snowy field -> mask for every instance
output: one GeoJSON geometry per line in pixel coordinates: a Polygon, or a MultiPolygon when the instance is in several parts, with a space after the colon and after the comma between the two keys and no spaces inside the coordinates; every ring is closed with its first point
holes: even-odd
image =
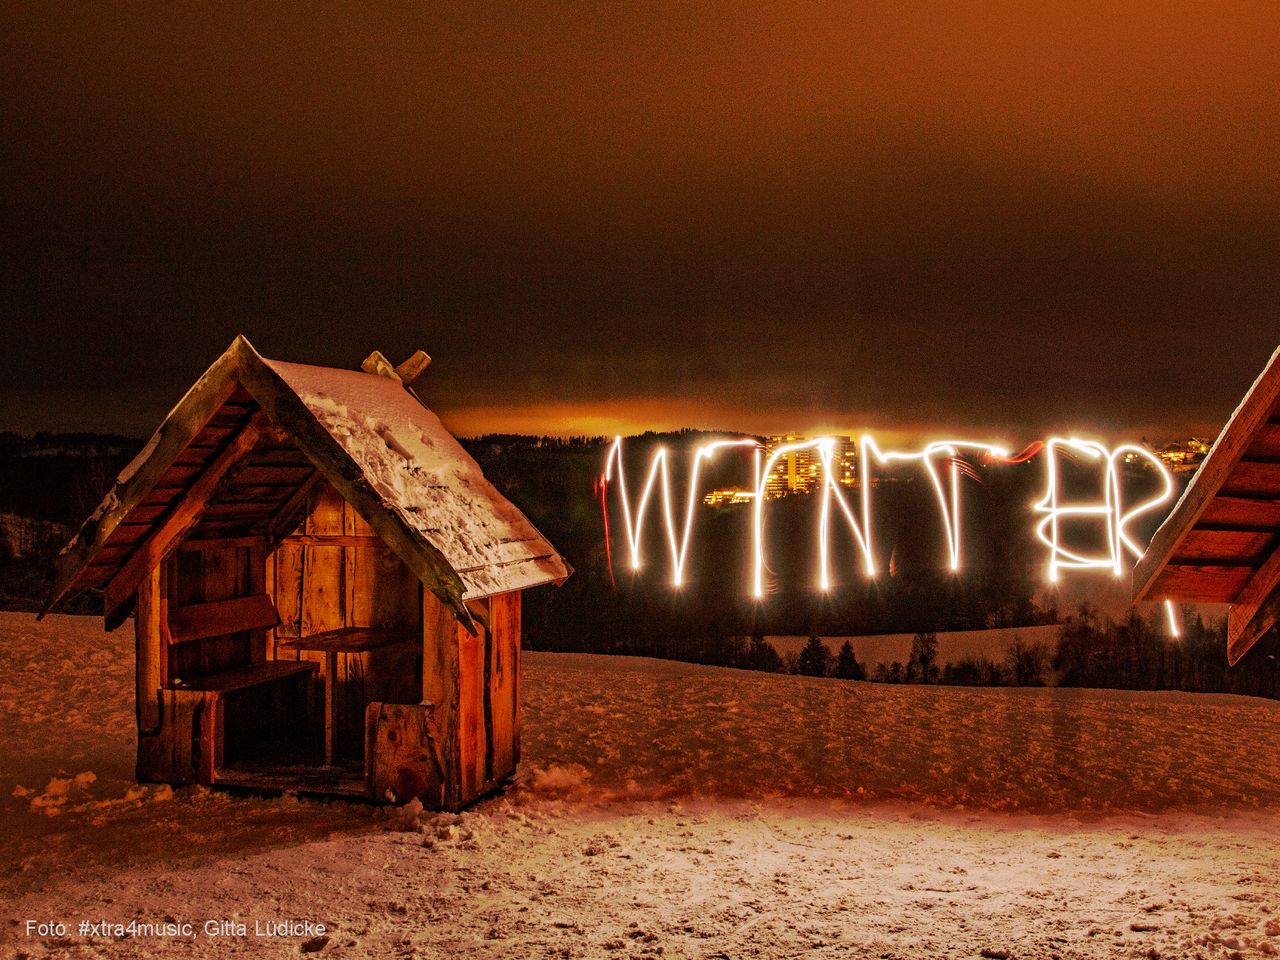
{"type": "Polygon", "coordinates": [[[296,956],[370,957],[1036,957],[1254,957],[1280,954],[1280,706],[1240,697],[1068,690],[907,687],[758,674],[639,659],[526,654],[524,752],[519,783],[457,817],[344,803],[133,785],[132,635],[128,628],[104,636],[95,620],[0,614],[0,849],[1,957],[296,956]],[[283,920],[324,923],[324,937],[208,935],[204,921],[267,925],[283,920]],[[127,924],[194,922],[192,939],[77,931],[81,921],[127,924]],[[67,934],[27,935],[26,921],[66,923],[67,934]]]}

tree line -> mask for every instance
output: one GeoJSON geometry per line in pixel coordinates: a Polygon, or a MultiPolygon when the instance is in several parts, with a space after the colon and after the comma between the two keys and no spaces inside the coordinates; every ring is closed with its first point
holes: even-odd
{"type": "Polygon", "coordinates": [[[1279,641],[1274,634],[1262,639],[1234,668],[1226,665],[1226,618],[1205,619],[1187,608],[1179,612],[1179,636],[1171,636],[1159,610],[1144,615],[1135,610],[1120,620],[1102,616],[1087,602],[1063,623],[1055,646],[1014,637],[1002,658],[970,657],[940,664],[936,632],[916,633],[906,662],[878,663],[870,670],[858,661],[852,644],[846,639],[834,654],[818,635],[811,635],[798,654],[782,656],[760,635],[729,646],[730,666],[809,676],[891,683],[979,686],[1056,686],[1230,693],[1277,698],[1279,641]]]}

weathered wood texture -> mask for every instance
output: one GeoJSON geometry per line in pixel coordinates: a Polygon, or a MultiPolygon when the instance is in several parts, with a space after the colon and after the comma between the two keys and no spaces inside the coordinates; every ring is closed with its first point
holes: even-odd
{"type": "Polygon", "coordinates": [[[215,782],[217,769],[222,765],[225,742],[225,722],[224,700],[218,692],[207,692],[202,694],[201,710],[198,714],[195,762],[198,783],[211,784],[215,782]]]}
{"type": "Polygon", "coordinates": [[[242,604],[249,597],[265,597],[265,552],[256,547],[232,547],[226,549],[192,552],[178,551],[167,560],[166,573],[168,600],[171,622],[178,628],[169,652],[169,668],[165,681],[185,680],[246,665],[266,658],[267,608],[261,599],[242,604]],[[251,612],[256,623],[250,623],[241,616],[251,612]]]}
{"type": "Polygon", "coordinates": [[[135,616],[136,718],[140,737],[145,732],[156,733],[161,723],[160,689],[164,684],[165,663],[168,643],[164,632],[166,608],[162,584],[162,568],[156,567],[139,585],[135,616]]]}
{"type": "MultiPolygon", "coordinates": [[[[452,809],[462,806],[497,787],[514,772],[518,756],[519,716],[519,689],[520,597],[518,591],[472,603],[475,618],[488,624],[475,636],[455,623],[452,632],[457,661],[456,691],[445,691],[456,714],[456,749],[459,775],[456,794],[450,794],[452,809]]],[[[448,687],[442,677],[436,687],[448,687]]],[[[442,736],[450,732],[442,725],[442,736]]]]}
{"type": "Polygon", "coordinates": [[[422,701],[431,705],[439,737],[441,766],[444,789],[441,806],[447,809],[457,809],[464,803],[458,730],[459,720],[459,646],[457,639],[460,628],[452,612],[431,592],[422,590],[422,632],[423,636],[422,701]]]}
{"type": "Polygon", "coordinates": [[[204,515],[216,493],[238,467],[243,465],[259,439],[262,427],[267,421],[266,414],[259,409],[226,447],[195,479],[182,497],[136,549],[107,585],[104,592],[105,616],[108,629],[118,622],[120,611],[127,608],[140,581],[171,553],[204,515]]]}
{"type": "Polygon", "coordinates": [[[366,764],[370,796],[377,800],[407,801],[416,798],[433,809],[447,806],[443,757],[439,731],[434,721],[432,706],[425,704],[393,704],[375,702],[368,704],[366,724],[367,731],[366,764]]]}
{"type": "Polygon", "coordinates": [[[1271,499],[1280,498],[1280,463],[1250,461],[1246,458],[1239,461],[1223,482],[1220,491],[1221,495],[1271,499]]]}
{"type": "MultiPolygon", "coordinates": [[[[233,376],[238,357],[230,350],[213,364],[188,393],[181,406],[161,426],[148,443],[149,455],[130,472],[125,471],[92,521],[86,525],[57,560],[54,580],[49,597],[40,615],[44,616],[73,585],[103,585],[116,568],[103,564],[93,571],[89,568],[97,553],[120,534],[130,536],[130,531],[120,529],[124,520],[133,519],[147,497],[153,493],[160,479],[173,468],[180,455],[191,449],[192,441],[208,427],[211,418],[231,400],[236,386],[233,376]]],[[[147,528],[143,527],[131,536],[145,536],[147,528]]]]}
{"type": "Polygon", "coordinates": [[[259,538],[207,539],[198,550],[178,550],[139,588],[139,722],[156,714],[160,734],[139,739],[139,777],[174,782],[217,782],[225,764],[258,759],[252,749],[259,740],[289,737],[319,724],[324,703],[313,671],[331,669],[335,674],[331,754],[339,763],[364,762],[373,798],[382,799],[389,789],[400,800],[415,796],[435,807],[457,810],[501,784],[515,769],[519,753],[519,668],[520,596],[513,593],[471,603],[475,620],[488,625],[473,635],[413,575],[326,482],[312,486],[301,521],[269,554],[259,538]],[[423,642],[382,646],[359,652],[310,653],[293,649],[293,640],[316,633],[359,628],[397,631],[420,637],[423,642]],[[278,639],[280,661],[267,659],[278,639]],[[189,689],[158,689],[182,681],[189,689]],[[149,701],[142,695],[154,685],[157,692],[149,701]],[[289,679],[298,666],[307,674],[289,679]]]}
{"type": "Polygon", "coordinates": [[[348,450],[329,432],[276,367],[264,360],[244,337],[239,337],[186,395],[57,560],[53,586],[41,617],[71,588],[105,587],[107,627],[113,630],[131,612],[137,581],[188,534],[191,517],[200,517],[199,539],[242,536],[266,531],[296,488],[318,472],[376,528],[378,534],[424,584],[469,625],[462,580],[440,549],[389,506],[348,450]],[[234,487],[200,509],[194,507],[234,469],[234,487]],[[252,464],[245,466],[240,448],[251,441],[263,443],[252,464]],[[262,419],[261,425],[247,423],[251,417],[262,419]]]}
{"type": "Polygon", "coordinates": [[[1219,496],[1212,499],[1206,506],[1200,518],[1200,524],[1219,524],[1224,526],[1248,529],[1273,529],[1280,528],[1280,500],[1261,500],[1219,496]]]}
{"type": "Polygon", "coordinates": [[[415,644],[350,653],[341,652],[331,658],[320,652],[290,649],[288,641],[334,630],[361,627],[402,630],[420,635],[420,583],[328,482],[313,484],[299,524],[282,539],[271,557],[273,591],[280,622],[272,635],[283,647],[280,655],[305,659],[337,672],[333,702],[311,704],[317,721],[323,709],[331,712],[335,757],[359,760],[365,745],[365,705],[370,702],[417,702],[420,694],[420,648],[415,644]]]}
{"type": "Polygon", "coordinates": [[[312,664],[292,662],[262,662],[203,677],[182,688],[164,688],[159,691],[160,720],[156,729],[139,732],[136,770],[139,781],[215,784],[225,763],[256,755],[263,745],[279,740],[272,735],[283,731],[287,740],[307,676],[315,670],[312,664]]]}
{"type": "Polygon", "coordinates": [[[1212,563],[1216,561],[1231,561],[1259,565],[1265,557],[1273,539],[1272,531],[1248,531],[1217,529],[1202,529],[1197,527],[1185,538],[1178,551],[1178,558],[1189,563],[1212,563]]]}
{"type": "MultiPolygon", "coordinates": [[[[481,794],[487,782],[486,757],[488,752],[490,716],[487,700],[488,655],[492,640],[491,630],[484,626],[474,635],[458,625],[454,630],[458,647],[458,728],[462,801],[466,802],[481,794]]],[[[473,616],[480,621],[489,621],[488,601],[470,601],[473,616]]]]}
{"type": "Polygon", "coordinates": [[[246,341],[237,340],[233,347],[239,355],[238,371],[241,383],[271,414],[273,421],[287,432],[295,444],[305,451],[316,467],[358,515],[367,519],[378,535],[410,569],[416,578],[453,610],[459,619],[470,626],[470,617],[462,600],[464,589],[462,581],[440,549],[411,527],[394,510],[388,510],[384,496],[372,485],[352,456],[316,418],[296,392],[270,364],[263,361],[246,341]]]}
{"type": "Polygon", "coordinates": [[[1170,566],[1161,574],[1158,591],[1147,599],[1161,599],[1168,597],[1184,602],[1220,603],[1232,601],[1250,578],[1252,571],[1249,567],[1200,564],[1170,566]]]}
{"type": "Polygon", "coordinates": [[[272,555],[276,607],[282,620],[275,633],[278,638],[305,636],[346,627],[409,628],[415,632],[420,622],[418,580],[332,487],[324,482],[313,488],[304,520],[282,540],[272,555]]]}
{"type": "Polygon", "coordinates": [[[491,746],[492,761],[490,775],[490,781],[500,781],[514,773],[518,759],[519,717],[519,669],[521,596],[517,591],[493,597],[491,629],[493,639],[491,656],[490,683],[492,717],[491,746]]]}
{"type": "Polygon", "coordinates": [[[1249,500],[1280,501],[1280,465],[1265,461],[1276,438],[1274,428],[1280,392],[1280,350],[1276,351],[1225,427],[1169,517],[1156,532],[1149,547],[1135,567],[1133,577],[1135,600],[1172,598],[1187,601],[1232,602],[1244,583],[1219,575],[1219,568],[1176,563],[1183,552],[1183,544],[1197,525],[1208,521],[1204,517],[1213,515],[1213,503],[1219,498],[1229,498],[1234,512],[1246,511],[1249,500]],[[1205,573],[1197,578],[1197,568],[1205,573]]]}
{"type": "Polygon", "coordinates": [[[1275,550],[1242,588],[1229,612],[1227,642],[1229,663],[1235,664],[1252,645],[1274,626],[1280,604],[1266,602],[1271,598],[1280,582],[1280,550],[1275,550]]]}
{"type": "Polygon", "coordinates": [[[304,661],[268,661],[240,667],[194,679],[184,684],[182,688],[202,692],[225,694],[239,691],[280,680],[315,672],[315,665],[304,661]]]}
{"type": "MultiPolygon", "coordinates": [[[[140,778],[173,782],[212,782],[225,744],[224,693],[279,679],[266,659],[266,633],[277,617],[266,591],[265,551],[260,545],[230,540],[218,548],[209,543],[199,551],[169,551],[167,558],[143,579],[137,589],[139,743],[138,768],[140,778]]],[[[232,715],[233,739],[252,740],[272,731],[245,728],[252,719],[247,710],[232,715]]],[[[246,700],[249,704],[276,699],[270,692],[246,700]]]]}
{"type": "Polygon", "coordinates": [[[160,692],[160,714],[157,733],[139,732],[135,777],[141,782],[162,782],[174,784],[193,783],[197,781],[196,746],[199,719],[203,711],[204,695],[195,691],[165,689],[160,692]]]}
{"type": "Polygon", "coordinates": [[[170,643],[178,643],[226,634],[276,627],[279,619],[271,598],[264,594],[252,594],[247,596],[170,608],[169,613],[170,643]]]}
{"type": "Polygon", "coordinates": [[[299,791],[324,795],[366,798],[370,797],[367,777],[363,770],[356,771],[334,768],[288,766],[282,767],[268,763],[241,762],[220,772],[217,781],[219,785],[245,787],[257,790],[290,792],[299,791]]]}
{"type": "MultiPolygon", "coordinates": [[[[466,604],[463,579],[436,541],[436,531],[415,521],[424,512],[420,502],[392,503],[360,444],[343,446],[343,432],[307,405],[309,379],[286,381],[291,366],[265,361],[239,337],[174,411],[62,556],[47,609],[72,586],[104,587],[108,629],[136,610],[138,778],[213,783],[230,761],[247,773],[281,768],[274,751],[317,739],[319,669],[331,683],[330,749],[367,762],[367,780],[454,810],[496,786],[513,771],[519,755],[519,593],[466,604]],[[420,642],[313,653],[290,648],[288,640],[348,627],[410,631],[420,642]]],[[[465,465],[471,460],[403,390],[430,362],[421,351],[398,367],[372,356],[376,371],[397,385],[379,384],[379,403],[414,418],[465,465]]],[[[499,534],[501,544],[532,543],[535,579],[475,578],[476,566],[463,571],[475,593],[562,578],[569,567],[524,523],[516,535],[499,534]]],[[[478,541],[506,527],[510,506],[493,489],[469,507],[482,521],[468,536],[478,541]]],[[[310,749],[297,748],[284,763],[296,763],[310,749]]]]}
{"type": "Polygon", "coordinates": [[[1227,640],[1228,663],[1234,664],[1276,624],[1280,603],[1280,353],[1278,349],[1228,422],[1173,511],[1158,531],[1134,571],[1135,598],[1230,603],[1227,640]]]}

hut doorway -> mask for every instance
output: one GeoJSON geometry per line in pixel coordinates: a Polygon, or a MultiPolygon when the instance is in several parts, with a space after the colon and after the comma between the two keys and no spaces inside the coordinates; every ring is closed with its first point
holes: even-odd
{"type": "Polygon", "coordinates": [[[200,710],[212,713],[202,725],[211,728],[205,763],[216,781],[255,786],[315,781],[318,789],[330,790],[350,779],[352,792],[364,791],[366,711],[369,702],[417,704],[422,692],[422,590],[420,582],[294,445],[278,437],[258,443],[240,470],[224,482],[189,535],[162,566],[159,587],[167,633],[164,687],[201,693],[200,710]]]}

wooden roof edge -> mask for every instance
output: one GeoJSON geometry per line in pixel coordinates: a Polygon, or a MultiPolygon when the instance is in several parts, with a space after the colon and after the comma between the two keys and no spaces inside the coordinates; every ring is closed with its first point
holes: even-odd
{"type": "Polygon", "coordinates": [[[121,472],[101,502],[55,559],[53,580],[48,596],[36,618],[41,620],[69,590],[84,569],[122,521],[147,496],[164,473],[234,391],[240,353],[254,350],[245,337],[239,335],[231,345],[205,372],[178,402],[132,461],[121,472]]]}
{"type": "Polygon", "coordinates": [[[1277,347],[1219,434],[1208,454],[1169,515],[1158,529],[1133,571],[1133,595],[1135,602],[1148,599],[1157,578],[1195,524],[1232,470],[1240,461],[1249,442],[1260,426],[1265,423],[1280,396],[1280,347],[1277,347]]]}
{"type": "Polygon", "coordinates": [[[554,581],[553,582],[556,587],[560,587],[574,572],[574,568],[568,560],[561,555],[559,555],[562,563],[565,569],[565,573],[563,577],[554,581]]]}
{"type": "MultiPolygon", "coordinates": [[[[552,552],[543,555],[527,557],[500,563],[495,565],[509,568],[527,564],[539,564],[550,560],[563,568],[563,575],[548,578],[537,583],[533,583],[515,588],[519,590],[530,589],[548,584],[560,587],[574,572],[574,568],[564,557],[552,548],[552,552]]],[[[504,586],[493,590],[468,596],[468,601],[483,599],[511,592],[510,586],[504,586]]],[[[463,574],[484,569],[491,565],[486,564],[461,570],[463,574]]]]}
{"type": "Polygon", "coordinates": [[[1254,644],[1270,631],[1280,618],[1280,551],[1275,551],[1269,557],[1246,585],[1229,609],[1227,621],[1227,652],[1229,665],[1234,666],[1254,644]]]}

